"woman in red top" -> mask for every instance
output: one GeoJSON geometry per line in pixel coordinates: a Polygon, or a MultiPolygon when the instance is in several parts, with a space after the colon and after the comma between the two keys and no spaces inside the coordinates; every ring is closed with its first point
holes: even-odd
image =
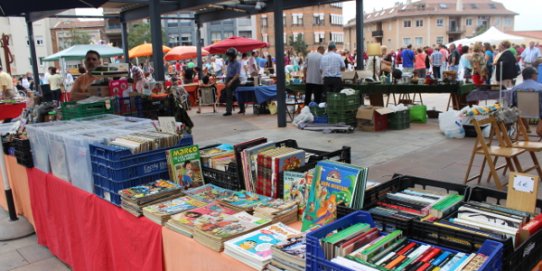
{"type": "Polygon", "coordinates": [[[425,78],[426,74],[426,65],[425,61],[427,56],[421,48],[418,48],[415,57],[414,69],[414,73],[418,75],[418,77],[423,78],[425,78]]]}

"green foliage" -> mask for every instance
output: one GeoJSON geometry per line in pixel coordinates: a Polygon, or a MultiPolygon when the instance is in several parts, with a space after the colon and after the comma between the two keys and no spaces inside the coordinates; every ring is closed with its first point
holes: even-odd
{"type": "Polygon", "coordinates": [[[74,45],[85,44],[89,44],[92,42],[91,37],[87,32],[77,29],[74,28],[70,30],[70,32],[69,37],[65,40],[64,44],[65,48],[61,48],[61,49],[65,49],[70,47],[74,45]]]}
{"type": "Polygon", "coordinates": [[[289,36],[289,40],[288,44],[294,49],[296,53],[300,53],[304,56],[306,56],[308,53],[308,46],[305,42],[302,34],[298,34],[296,38],[295,36],[295,41],[293,35],[289,36]]]}
{"type": "MultiPolygon", "coordinates": [[[[128,33],[128,48],[130,49],[134,47],[142,44],[146,42],[151,44],[151,33],[150,24],[148,23],[143,23],[141,24],[137,24],[132,27],[128,33]]],[[[165,33],[162,28],[162,41],[165,46],[167,43],[167,38],[165,33]]]]}
{"type": "Polygon", "coordinates": [[[482,24],[478,26],[476,27],[478,28],[476,28],[474,36],[477,36],[483,33],[489,29],[488,24],[482,24]]]}

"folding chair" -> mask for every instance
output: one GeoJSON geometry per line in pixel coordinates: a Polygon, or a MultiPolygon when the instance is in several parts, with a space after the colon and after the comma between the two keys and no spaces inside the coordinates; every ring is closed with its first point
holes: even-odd
{"type": "MultiPolygon", "coordinates": [[[[520,119],[540,119],[540,97],[539,92],[531,91],[516,91],[517,99],[517,107],[520,112],[520,119]]],[[[517,129],[516,140],[520,138],[518,137],[523,137],[525,141],[529,141],[529,136],[528,130],[525,126],[523,121],[519,121],[517,129]],[[519,125],[521,122],[521,126],[519,125]]],[[[542,138],[537,135],[537,136],[539,142],[542,138]]]]}
{"type": "Polygon", "coordinates": [[[216,106],[217,105],[216,88],[213,86],[200,86],[197,91],[198,101],[198,109],[197,113],[201,113],[201,106],[204,105],[212,105],[213,107],[213,113],[217,113],[216,106]]]}
{"type": "Polygon", "coordinates": [[[466,184],[471,181],[476,180],[479,185],[483,175],[486,163],[486,161],[490,171],[489,174],[490,178],[493,178],[498,189],[501,190],[505,187],[500,181],[497,170],[504,169],[503,175],[505,175],[508,168],[512,171],[520,172],[524,172],[517,156],[525,152],[525,150],[506,146],[506,143],[502,134],[508,132],[502,130],[493,116],[489,116],[489,117],[481,121],[474,119],[472,122],[477,133],[475,144],[472,151],[464,182],[466,184]],[[469,178],[471,172],[474,160],[476,155],[481,155],[484,157],[479,174],[469,178]],[[488,124],[492,125],[489,139],[486,141],[483,134],[481,126],[487,125],[488,124]],[[507,163],[501,165],[497,165],[498,157],[503,157],[507,163]],[[492,145],[493,137],[496,136],[499,145],[492,145]]]}
{"type": "Polygon", "coordinates": [[[189,101],[189,93],[181,86],[177,86],[173,92],[174,95],[177,103],[179,107],[183,108],[186,112],[187,111],[191,109],[189,101]]]}

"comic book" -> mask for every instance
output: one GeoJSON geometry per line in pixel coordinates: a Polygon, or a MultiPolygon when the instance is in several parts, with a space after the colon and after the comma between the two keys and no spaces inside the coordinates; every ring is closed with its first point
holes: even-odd
{"type": "Polygon", "coordinates": [[[338,204],[343,204],[348,207],[361,208],[363,203],[363,195],[365,191],[365,185],[367,177],[367,169],[352,165],[334,161],[324,160],[326,161],[319,161],[315,169],[314,178],[307,201],[307,206],[304,211],[302,219],[302,232],[306,231],[315,227],[321,227],[335,220],[336,218],[336,208],[338,204]]]}
{"type": "Polygon", "coordinates": [[[232,214],[236,213],[236,211],[226,207],[221,206],[216,203],[211,203],[211,204],[173,215],[166,224],[166,228],[167,227],[175,231],[188,236],[192,238],[192,234],[194,226],[200,224],[205,223],[207,220],[206,216],[218,218],[223,218],[232,214]],[[197,220],[202,217],[204,217],[198,221],[197,220]]]}
{"type": "Polygon", "coordinates": [[[152,221],[158,224],[162,225],[169,219],[171,215],[179,213],[188,210],[207,205],[207,203],[200,201],[189,196],[184,196],[145,207],[143,209],[143,215],[150,219],[152,221]]]}
{"type": "Polygon", "coordinates": [[[271,200],[271,198],[265,196],[259,195],[255,193],[246,191],[236,191],[230,196],[219,200],[219,203],[230,208],[241,211],[245,211],[252,210],[256,206],[261,203],[271,200]]]}
{"type": "Polygon", "coordinates": [[[212,184],[206,184],[196,188],[194,188],[184,191],[185,194],[202,201],[210,203],[217,200],[224,198],[229,197],[234,193],[234,191],[222,188],[212,184]]]}
{"type": "Polygon", "coordinates": [[[166,154],[170,176],[171,179],[185,189],[188,189],[204,185],[199,149],[197,145],[188,146],[166,150],[166,154]]]}

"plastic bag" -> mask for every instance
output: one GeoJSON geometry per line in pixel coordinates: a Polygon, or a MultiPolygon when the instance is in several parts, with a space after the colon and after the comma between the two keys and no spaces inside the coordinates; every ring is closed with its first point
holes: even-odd
{"type": "Polygon", "coordinates": [[[310,111],[309,107],[304,107],[301,111],[301,113],[295,117],[292,123],[297,126],[303,123],[309,123],[314,121],[314,117],[310,111]]]}
{"type": "Polygon", "coordinates": [[[424,105],[415,105],[410,107],[410,120],[411,122],[422,123],[426,123],[427,121],[427,107],[424,105]]]}
{"type": "Polygon", "coordinates": [[[439,114],[439,127],[442,133],[448,138],[465,138],[465,132],[463,126],[459,117],[458,111],[451,110],[446,112],[439,114]]]}

